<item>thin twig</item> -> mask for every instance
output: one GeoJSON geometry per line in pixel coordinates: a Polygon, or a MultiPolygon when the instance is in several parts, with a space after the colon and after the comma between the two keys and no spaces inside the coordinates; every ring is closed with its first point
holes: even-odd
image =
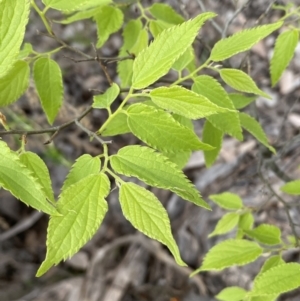
{"type": "Polygon", "coordinates": [[[95,138],[96,140],[102,144],[108,144],[112,143],[111,139],[110,141],[105,141],[100,138],[97,134],[91,131],[85,127],[77,120],[75,120],[75,124],[91,137],[95,138]]]}
{"type": "MultiPolygon", "coordinates": [[[[222,34],[222,28],[213,20],[211,19],[209,20],[214,28],[221,34],[222,34]]],[[[201,1],[203,0],[196,0],[200,7],[203,12],[206,12],[207,11],[205,6],[203,2],[201,1]]]]}
{"type": "Polygon", "coordinates": [[[20,233],[25,231],[31,227],[33,225],[43,216],[43,212],[35,211],[28,217],[18,223],[7,231],[2,234],[0,234],[0,242],[2,242],[20,233]]]}
{"type": "Polygon", "coordinates": [[[246,7],[251,0],[248,0],[247,2],[242,5],[242,6],[237,9],[231,17],[231,18],[228,19],[224,27],[224,30],[222,32],[222,38],[225,38],[227,36],[227,32],[230,25],[241,11],[246,7]]]}
{"type": "Polygon", "coordinates": [[[285,211],[291,228],[296,241],[295,246],[298,247],[299,245],[299,238],[295,228],[295,226],[290,214],[289,209],[290,206],[289,205],[281,196],[279,196],[273,188],[271,184],[267,181],[265,179],[262,175],[261,173],[260,176],[261,179],[270,191],[283,205],[285,211]]]}
{"type": "Polygon", "coordinates": [[[79,54],[87,59],[93,59],[93,57],[81,51],[80,50],[69,45],[55,35],[52,35],[38,31],[38,34],[44,36],[48,37],[55,40],[56,41],[62,45],[66,48],[71,50],[76,53],[79,54]]]}
{"type": "MultiPolygon", "coordinates": [[[[0,136],[18,134],[24,134],[28,136],[29,135],[35,135],[47,133],[54,133],[54,134],[66,128],[75,123],[76,120],[79,121],[87,115],[93,108],[94,107],[90,106],[82,112],[79,116],[59,126],[56,126],[45,129],[37,130],[16,130],[4,131],[0,131],[0,136]]],[[[51,142],[50,140],[49,144],[51,142]]]]}

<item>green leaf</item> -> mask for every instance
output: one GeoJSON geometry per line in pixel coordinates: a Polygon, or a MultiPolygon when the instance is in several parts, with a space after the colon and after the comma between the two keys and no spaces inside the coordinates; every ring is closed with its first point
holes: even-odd
{"type": "Polygon", "coordinates": [[[213,232],[208,235],[209,238],[214,236],[224,234],[230,232],[233,228],[237,226],[239,219],[239,214],[235,212],[230,212],[232,213],[227,213],[222,216],[222,217],[218,222],[213,232]]]}
{"type": "Polygon", "coordinates": [[[20,60],[21,60],[28,57],[33,51],[32,45],[29,43],[24,43],[23,47],[19,53],[18,58],[20,60]]]}
{"type": "Polygon", "coordinates": [[[283,264],[272,268],[268,270],[255,279],[252,291],[250,294],[252,296],[262,296],[276,294],[281,294],[295,289],[300,286],[300,264],[294,263],[289,263],[287,264],[283,264]]]}
{"type": "Polygon", "coordinates": [[[203,96],[199,95],[196,93],[180,86],[173,86],[171,87],[160,87],[152,90],[149,95],[150,95],[152,101],[158,106],[162,108],[191,119],[197,119],[205,117],[222,112],[227,112],[229,109],[219,107],[203,96]]]}
{"type": "Polygon", "coordinates": [[[74,22],[91,18],[97,14],[100,10],[99,7],[95,7],[97,8],[94,8],[78,12],[75,13],[60,21],[54,21],[57,23],[65,24],[69,24],[74,22]]]}
{"type": "MultiPolygon", "coordinates": [[[[119,57],[127,56],[130,50],[135,44],[138,38],[143,25],[140,19],[136,19],[138,20],[130,20],[126,26],[124,27],[122,35],[123,35],[123,44],[120,50],[119,57]]],[[[127,87],[131,85],[132,74],[133,66],[133,60],[126,60],[118,61],[117,69],[120,79],[121,83],[121,87],[127,87]]]]}
{"type": "Polygon", "coordinates": [[[276,150],[269,144],[268,139],[261,126],[256,120],[247,114],[245,113],[241,113],[239,114],[242,127],[252,134],[255,138],[271,151],[271,152],[276,153],[276,150]]]}
{"type": "Polygon", "coordinates": [[[195,56],[195,55],[193,47],[189,47],[174,63],[172,67],[172,69],[173,69],[180,72],[181,71],[184,69],[194,60],[195,56]]]}
{"type": "Polygon", "coordinates": [[[140,32],[136,42],[132,48],[131,48],[129,52],[132,54],[134,54],[136,56],[144,49],[148,46],[148,39],[149,41],[148,31],[146,29],[142,29],[140,32]]]}
{"type": "MultiPolygon", "coordinates": [[[[72,2],[64,0],[42,0],[45,5],[54,9],[65,12],[71,12],[77,10],[84,10],[89,8],[97,1],[93,0],[73,0],[72,2]]],[[[105,4],[109,2],[110,1],[104,0],[98,0],[98,5],[105,4]]]]}
{"type": "Polygon", "coordinates": [[[220,194],[210,195],[209,198],[211,199],[219,206],[225,209],[232,210],[237,210],[242,208],[243,206],[243,204],[241,198],[236,194],[228,192],[225,192],[220,194]]]}
{"type": "Polygon", "coordinates": [[[85,155],[80,156],[73,165],[63,184],[63,186],[61,190],[64,191],[70,186],[85,178],[90,175],[98,174],[100,172],[101,164],[99,157],[92,157],[92,156],[88,154],[83,154],[85,155]]]}
{"type": "Polygon", "coordinates": [[[166,157],[172,162],[176,164],[179,169],[183,169],[185,167],[189,160],[191,156],[192,152],[190,151],[186,151],[184,152],[162,152],[162,154],[166,157]]]}
{"type": "Polygon", "coordinates": [[[58,210],[64,215],[58,217],[54,216],[50,219],[47,238],[47,253],[44,261],[37,272],[38,277],[42,275],[54,265],[57,265],[61,260],[65,260],[77,252],[95,233],[99,227],[107,211],[108,207],[104,198],[108,195],[110,188],[110,182],[106,175],[102,174],[87,176],[63,191],[57,203],[58,210]]]}
{"type": "MultiPolygon", "coordinates": [[[[192,151],[181,151],[177,152],[162,152],[164,156],[166,156],[169,160],[177,165],[179,169],[183,169],[188,162],[190,157],[191,157],[192,151]]],[[[189,119],[177,114],[172,114],[172,117],[182,125],[192,130],[194,130],[194,128],[192,120],[189,119]]],[[[152,103],[152,102],[150,99],[149,101],[152,103]]]]}
{"type": "Polygon", "coordinates": [[[276,295],[260,296],[250,297],[250,299],[246,300],[248,301],[248,300],[251,301],[276,301],[278,297],[278,294],[274,294],[276,295]]]}
{"type": "Polygon", "coordinates": [[[236,109],[241,109],[245,107],[254,101],[257,98],[254,96],[246,96],[242,94],[234,93],[229,93],[228,95],[231,100],[233,104],[236,109]]]}
{"type": "Polygon", "coordinates": [[[27,205],[32,207],[38,210],[52,215],[59,214],[56,210],[54,206],[48,202],[37,179],[33,177],[32,172],[22,164],[17,154],[10,150],[4,141],[0,141],[0,185],[4,189],[10,191],[10,193],[23,202],[27,205]]]}
{"type": "Polygon", "coordinates": [[[217,42],[214,46],[211,52],[210,59],[215,62],[224,60],[236,54],[250,49],[255,44],[269,35],[274,31],[282,26],[283,22],[279,22],[275,23],[261,26],[255,27],[251,29],[247,29],[235,34],[230,37],[223,39],[217,42]]]}
{"type": "Polygon", "coordinates": [[[256,277],[256,278],[258,277],[265,272],[274,267],[277,266],[284,264],[285,264],[285,262],[280,255],[274,255],[267,259],[263,265],[259,273],[256,277]]]}
{"type": "Polygon", "coordinates": [[[106,109],[110,108],[110,107],[113,102],[118,96],[120,94],[120,90],[119,86],[115,83],[113,83],[103,94],[94,96],[93,101],[93,108],[100,109],[104,108],[106,109]]]}
{"type": "Polygon", "coordinates": [[[158,35],[166,29],[172,27],[172,24],[168,23],[158,20],[151,20],[149,24],[149,29],[151,33],[154,38],[157,38],[158,35]]]}
{"type": "Polygon", "coordinates": [[[209,167],[214,163],[218,156],[222,146],[223,134],[223,132],[214,126],[207,120],[206,120],[203,128],[202,139],[203,137],[203,142],[213,146],[215,149],[208,151],[204,151],[204,154],[206,167],[209,167]]]}
{"type": "Polygon", "coordinates": [[[183,173],[175,164],[171,162],[164,156],[147,147],[135,146],[127,146],[120,149],[117,154],[112,156],[110,162],[113,169],[118,173],[128,176],[133,176],[143,181],[147,184],[156,187],[170,190],[180,196],[184,199],[204,208],[210,209],[207,203],[203,201],[198,191],[190,181],[186,177],[183,173]]]}
{"type": "Polygon", "coordinates": [[[187,265],[182,261],[178,247],[174,239],[171,231],[170,222],[166,211],[160,202],[155,196],[154,194],[144,188],[132,183],[123,183],[120,188],[120,202],[123,214],[127,220],[129,220],[132,225],[141,232],[153,239],[157,240],[167,246],[174,257],[178,265],[185,266],[187,265]]]}
{"type": "Polygon", "coordinates": [[[86,1],[84,0],[84,3],[78,8],[82,11],[85,11],[91,8],[98,8],[105,5],[111,4],[114,1],[110,0],[88,0],[86,1]]]}
{"type": "MultiPolygon", "coordinates": [[[[222,86],[213,78],[210,76],[205,75],[197,77],[194,81],[196,82],[192,85],[192,90],[197,93],[206,97],[212,102],[218,106],[232,110],[234,110],[234,106],[228,95],[222,86]]],[[[243,140],[242,131],[239,119],[239,116],[237,112],[227,112],[229,113],[224,113],[213,116],[208,116],[207,119],[212,125],[224,133],[228,133],[239,140],[243,140]]]]}
{"type": "Polygon", "coordinates": [[[33,176],[35,177],[37,181],[41,186],[46,198],[53,203],[55,203],[55,199],[54,196],[50,177],[48,169],[46,165],[42,159],[36,154],[31,152],[25,152],[20,155],[20,159],[21,163],[25,166],[31,171],[33,176]]]}
{"type": "Polygon", "coordinates": [[[238,91],[239,91],[256,94],[256,95],[260,95],[266,98],[271,99],[271,97],[267,94],[258,88],[252,78],[244,72],[240,70],[236,69],[231,69],[225,68],[219,70],[221,78],[223,79],[226,84],[238,91]]]}
{"type": "Polygon", "coordinates": [[[230,267],[235,265],[242,266],[254,261],[262,254],[263,250],[257,243],[251,242],[246,240],[238,239],[229,239],[218,244],[211,248],[204,258],[202,266],[191,274],[194,275],[201,271],[216,270],[222,270],[225,268],[230,267]]]}
{"type": "Polygon", "coordinates": [[[204,13],[191,20],[167,29],[157,36],[153,43],[139,54],[135,60],[133,66],[133,88],[137,89],[141,89],[146,87],[153,83],[168,72],[174,63],[188,48],[194,40],[200,28],[206,20],[211,18],[216,15],[213,13],[204,13]]]}
{"type": "Polygon", "coordinates": [[[106,42],[111,34],[117,32],[122,26],[124,17],[122,11],[118,8],[110,6],[103,6],[99,12],[94,16],[94,18],[97,24],[98,37],[98,41],[97,42],[96,47],[99,48],[106,42]]]}
{"type": "Polygon", "coordinates": [[[281,232],[279,228],[275,226],[267,224],[262,224],[257,227],[251,230],[248,230],[244,229],[244,231],[250,238],[254,239],[263,244],[272,245],[276,245],[281,243],[281,232]]]}
{"type": "Polygon", "coordinates": [[[289,64],[293,57],[298,41],[299,37],[299,33],[297,29],[291,29],[280,34],[276,40],[275,48],[274,49],[274,53],[272,57],[270,65],[271,81],[273,87],[277,83],[281,76],[283,72],[289,64]]]}
{"type": "Polygon", "coordinates": [[[114,136],[122,134],[129,133],[130,131],[130,129],[127,123],[127,116],[125,112],[123,111],[121,111],[112,117],[112,118],[101,134],[103,136],[114,136]]]}
{"type": "Polygon", "coordinates": [[[37,91],[40,98],[43,109],[45,112],[49,123],[52,124],[54,121],[62,104],[63,100],[63,87],[62,76],[61,71],[59,65],[55,61],[48,58],[39,58],[35,63],[33,67],[33,75],[37,91]]]}
{"type": "Polygon", "coordinates": [[[128,125],[133,134],[141,140],[151,146],[162,151],[183,151],[198,150],[200,149],[205,150],[214,149],[209,145],[201,142],[193,131],[183,126],[172,118],[170,114],[162,110],[159,110],[149,106],[138,103],[130,106],[127,111],[128,115],[128,125]]]}
{"type": "Polygon", "coordinates": [[[29,76],[30,70],[28,64],[24,61],[17,61],[14,65],[5,76],[0,79],[0,107],[9,105],[17,100],[26,90],[28,86],[29,82],[29,76]]]}
{"type": "Polygon", "coordinates": [[[240,221],[239,219],[238,227],[244,230],[248,230],[252,229],[254,222],[254,218],[252,213],[248,212],[246,212],[240,216],[240,221]]]}
{"type": "Polygon", "coordinates": [[[234,287],[229,287],[222,290],[219,294],[215,296],[216,299],[222,301],[239,301],[244,300],[245,296],[246,298],[247,291],[240,287],[232,286],[234,287]]]}
{"type": "Polygon", "coordinates": [[[287,183],[281,187],[281,191],[282,191],[288,194],[295,195],[300,195],[300,180],[296,180],[287,183]]]}
{"type": "Polygon", "coordinates": [[[154,3],[149,9],[149,11],[152,15],[154,17],[157,19],[158,19],[167,23],[175,24],[176,25],[181,23],[185,21],[185,19],[175,11],[174,10],[172,7],[166,4],[160,3],[154,3]]]}
{"type": "Polygon", "coordinates": [[[20,49],[20,47],[23,41],[25,32],[25,28],[27,23],[30,9],[30,1],[28,0],[18,1],[20,0],[1,0],[0,19],[0,78],[4,77],[9,71],[13,66],[18,56],[20,49]]]}

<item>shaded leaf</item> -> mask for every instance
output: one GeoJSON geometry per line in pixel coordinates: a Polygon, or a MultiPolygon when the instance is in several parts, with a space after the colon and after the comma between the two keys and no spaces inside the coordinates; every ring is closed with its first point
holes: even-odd
{"type": "MultiPolygon", "coordinates": [[[[206,97],[212,102],[218,106],[232,110],[234,110],[234,106],[228,95],[222,86],[213,78],[210,76],[204,75],[198,77],[194,79],[194,83],[192,87],[192,90],[197,93],[206,97]]],[[[242,133],[242,129],[240,123],[239,116],[237,112],[227,112],[229,113],[224,113],[213,116],[208,116],[207,119],[212,125],[224,133],[228,133],[239,140],[243,139],[242,133]]]]}
{"type": "Polygon", "coordinates": [[[204,151],[204,154],[206,167],[209,167],[214,163],[218,156],[222,146],[223,134],[223,132],[215,127],[207,120],[206,120],[204,125],[203,130],[202,136],[203,142],[213,146],[215,149],[208,151],[204,151]]]}

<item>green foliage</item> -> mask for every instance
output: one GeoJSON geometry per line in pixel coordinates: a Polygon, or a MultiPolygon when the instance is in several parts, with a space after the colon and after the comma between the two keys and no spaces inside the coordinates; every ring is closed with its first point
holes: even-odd
{"type": "Polygon", "coordinates": [[[146,87],[153,83],[168,72],[174,63],[188,48],[194,40],[199,30],[205,21],[215,16],[213,13],[203,13],[194,19],[172,27],[162,32],[149,47],[142,51],[134,61],[133,68],[133,78],[132,87],[136,89],[141,89],[146,87]],[[165,43],[167,39],[169,43],[165,43]]]}
{"type": "Polygon", "coordinates": [[[28,0],[21,1],[17,0],[1,0],[0,19],[0,79],[8,73],[10,69],[14,66],[18,56],[20,47],[23,41],[25,32],[25,27],[28,21],[29,12],[30,6],[30,1],[28,0]]]}
{"type": "Polygon", "coordinates": [[[295,195],[300,195],[300,180],[297,180],[289,182],[281,187],[281,190],[286,193],[288,194],[295,195]]]}
{"type": "Polygon", "coordinates": [[[29,75],[30,71],[29,67],[27,63],[23,61],[16,61],[13,66],[5,76],[1,78],[0,85],[0,107],[6,106],[16,101],[27,89],[29,82],[29,75]]]}
{"type": "Polygon", "coordinates": [[[251,93],[263,96],[266,98],[270,98],[270,96],[258,88],[255,83],[252,79],[250,79],[252,78],[242,71],[237,69],[230,69],[224,68],[219,71],[220,73],[221,78],[223,79],[226,84],[238,91],[244,92],[251,93]]]}
{"type": "Polygon", "coordinates": [[[271,24],[256,27],[251,29],[247,29],[240,32],[228,38],[223,39],[216,43],[211,52],[210,59],[215,62],[222,61],[234,55],[239,53],[250,49],[254,45],[261,40],[269,35],[274,31],[282,26],[283,22],[279,22],[271,24]]]}
{"type": "Polygon", "coordinates": [[[298,43],[299,36],[299,32],[295,29],[291,29],[280,34],[277,38],[273,56],[272,56],[270,69],[272,85],[274,86],[280,78],[283,72],[286,68],[290,62],[294,54],[295,49],[298,43]]]}
{"type": "Polygon", "coordinates": [[[107,40],[112,33],[114,33],[120,29],[123,23],[123,14],[121,10],[115,7],[109,6],[103,6],[100,10],[94,17],[95,20],[97,24],[98,38],[97,45],[96,43],[97,48],[100,48],[107,40]]]}
{"type": "Polygon", "coordinates": [[[127,176],[135,176],[149,185],[171,190],[183,198],[194,203],[195,204],[209,209],[210,208],[201,198],[199,193],[193,185],[187,179],[177,166],[175,165],[162,155],[147,147],[135,146],[128,146],[119,150],[118,154],[111,157],[111,165],[116,172],[127,176]]]}
{"type": "Polygon", "coordinates": [[[47,196],[43,190],[39,182],[32,173],[32,168],[26,168],[26,166],[22,164],[17,154],[10,150],[4,141],[0,141],[0,149],[1,153],[0,160],[0,186],[4,189],[10,191],[10,193],[23,202],[27,205],[51,215],[59,215],[59,214],[53,205],[46,201],[47,196]]]}
{"type": "Polygon", "coordinates": [[[187,265],[182,260],[180,256],[179,250],[173,237],[171,231],[170,222],[166,211],[154,194],[144,188],[132,183],[123,183],[120,188],[120,202],[124,216],[128,219],[135,228],[151,238],[159,241],[167,246],[173,255],[178,264],[183,266],[187,265]]]}
{"type": "Polygon", "coordinates": [[[46,258],[37,272],[37,276],[43,275],[48,269],[76,253],[95,233],[99,227],[107,211],[108,207],[104,198],[108,195],[110,188],[110,184],[109,180],[105,174],[99,173],[100,174],[90,175],[63,190],[57,203],[58,211],[63,215],[59,216],[52,216],[49,223],[47,238],[47,251],[46,258]]]}
{"type": "Polygon", "coordinates": [[[133,104],[127,111],[128,117],[127,121],[130,129],[134,135],[149,145],[159,150],[166,151],[176,151],[199,150],[208,150],[213,149],[213,147],[200,141],[196,134],[191,130],[183,126],[175,120],[172,117],[168,112],[149,106],[142,104],[133,104]]]}
{"type": "Polygon", "coordinates": [[[224,301],[240,301],[244,299],[246,297],[247,291],[239,287],[229,287],[224,289],[219,293],[219,294],[215,296],[217,300],[224,301]]]}
{"type": "Polygon", "coordinates": [[[263,250],[257,243],[241,239],[229,239],[218,244],[211,249],[209,251],[204,258],[202,266],[191,274],[193,275],[201,271],[216,270],[223,270],[223,269],[231,266],[236,265],[242,266],[254,261],[262,254],[263,250]]]}
{"type": "Polygon", "coordinates": [[[48,58],[39,58],[35,63],[33,69],[33,74],[36,88],[41,101],[42,106],[46,114],[49,123],[52,124],[62,104],[63,98],[63,89],[62,76],[61,71],[59,65],[55,61],[48,58]]]}
{"type": "Polygon", "coordinates": [[[113,84],[113,85],[106,90],[105,93],[104,93],[100,95],[94,96],[93,107],[99,109],[103,109],[101,108],[108,109],[109,109],[114,100],[117,98],[120,92],[120,89],[118,85],[114,83],[113,84]]]}
{"type": "MultiPolygon", "coordinates": [[[[12,151],[5,142],[0,141],[0,186],[28,205],[50,215],[47,239],[47,255],[36,275],[41,276],[53,266],[75,254],[97,231],[108,209],[105,199],[110,194],[110,179],[119,189],[119,199],[124,216],[137,230],[167,246],[179,265],[186,265],[181,258],[179,249],[173,237],[167,212],[154,194],[143,187],[120,178],[118,174],[139,179],[148,185],[173,192],[185,200],[209,210],[210,206],[202,198],[198,190],[181,170],[194,150],[203,150],[207,168],[213,165],[222,147],[223,138],[228,134],[239,140],[243,140],[243,128],[249,132],[271,152],[276,153],[259,122],[246,113],[241,111],[255,100],[257,95],[270,98],[265,92],[260,89],[250,76],[243,71],[215,64],[247,50],[282,26],[286,18],[297,14],[297,10],[290,12],[288,6],[274,7],[284,11],[285,16],[275,23],[250,28],[218,41],[204,63],[197,61],[193,43],[204,23],[216,15],[211,12],[203,13],[190,20],[186,20],[168,5],[159,2],[145,8],[139,3],[135,3],[141,14],[135,19],[127,19],[126,9],[112,0],[42,0],[44,6],[42,10],[33,1],[0,0],[0,107],[7,106],[18,100],[28,87],[31,67],[36,90],[49,123],[53,123],[63,102],[63,82],[60,67],[50,56],[66,47],[78,54],[82,53],[63,42],[61,47],[38,54],[28,42],[22,45],[31,4],[43,22],[48,34],[60,42],[52,30],[52,21],[66,24],[87,19],[94,23],[98,33],[96,48],[102,48],[112,34],[122,30],[123,43],[118,52],[117,62],[118,85],[107,76],[110,85],[104,93],[94,96],[92,106],[87,110],[107,110],[108,117],[99,130],[91,136],[103,144],[98,156],[84,154],[77,159],[64,182],[57,203],[54,197],[48,168],[38,155],[25,150],[25,137],[19,151],[12,151]],[[130,133],[149,146],[125,145],[116,154],[110,155],[109,144],[96,135],[107,137],[125,134],[130,133]],[[47,11],[51,8],[64,13],[62,19],[49,21],[47,11]],[[203,119],[202,142],[194,129],[192,120],[203,119]],[[171,71],[176,78],[169,85],[160,79],[171,71]],[[206,74],[207,68],[221,76],[221,83],[215,78],[206,74]],[[223,86],[223,82],[235,90],[242,93],[228,93],[223,86]],[[121,101],[117,106],[116,99],[121,101]]],[[[262,224],[254,227],[254,208],[246,206],[238,195],[228,192],[209,196],[216,205],[228,211],[224,213],[209,236],[224,235],[235,236],[212,247],[206,255],[202,264],[192,275],[202,271],[221,270],[236,265],[242,266],[252,262],[262,255],[269,255],[255,279],[252,291],[237,287],[230,287],[221,291],[215,298],[224,301],[273,301],[281,294],[300,286],[300,265],[295,263],[285,264],[280,253],[298,242],[295,237],[286,245],[279,228],[274,225],[262,224]]],[[[271,79],[273,87],[292,59],[299,37],[299,29],[292,26],[278,36],[270,66],[271,79]]],[[[300,195],[300,181],[296,180],[282,186],[281,191],[293,195],[300,195]]],[[[0,122],[8,132],[9,125],[4,115],[0,112],[0,122]]],[[[82,116],[58,128],[60,130],[81,120],[82,116]]],[[[104,68],[107,61],[103,60],[100,65],[104,68]]],[[[84,54],[89,61],[94,59],[84,54]]],[[[103,59],[97,56],[95,62],[103,59]]]]}
{"type": "Polygon", "coordinates": [[[211,102],[206,98],[180,86],[174,86],[170,87],[162,87],[154,89],[150,92],[150,96],[152,101],[158,106],[162,108],[178,114],[191,119],[198,119],[219,113],[224,112],[228,112],[228,110],[224,108],[218,106],[211,102]]]}

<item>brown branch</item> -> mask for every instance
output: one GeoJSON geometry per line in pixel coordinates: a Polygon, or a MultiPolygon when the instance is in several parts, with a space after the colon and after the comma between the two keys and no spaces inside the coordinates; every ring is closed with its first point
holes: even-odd
{"type": "Polygon", "coordinates": [[[51,138],[47,141],[44,143],[46,144],[50,143],[55,136],[56,136],[58,132],[66,128],[75,123],[76,123],[77,120],[78,122],[88,114],[93,108],[94,107],[90,106],[82,112],[79,116],[59,126],[56,126],[45,129],[37,130],[16,130],[4,131],[0,131],[0,136],[18,134],[31,135],[35,135],[47,133],[54,133],[51,138]]]}
{"type": "Polygon", "coordinates": [[[113,142],[111,141],[105,141],[100,138],[97,134],[91,131],[85,127],[77,120],[75,120],[75,124],[91,137],[95,138],[96,140],[102,144],[109,144],[113,142]]]}

